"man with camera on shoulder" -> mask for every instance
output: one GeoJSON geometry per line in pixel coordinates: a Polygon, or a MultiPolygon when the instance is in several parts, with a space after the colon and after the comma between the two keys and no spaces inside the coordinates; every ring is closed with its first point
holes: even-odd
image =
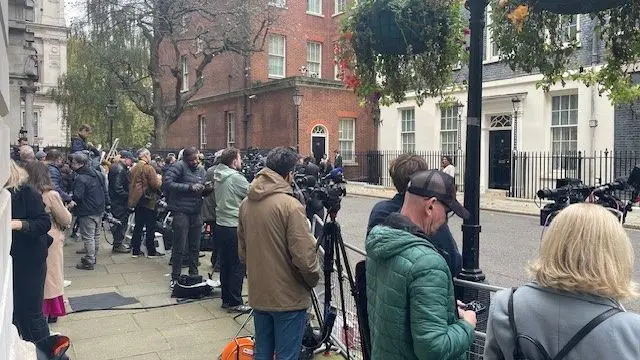
{"type": "Polygon", "coordinates": [[[293,197],[292,189],[293,173],[299,157],[294,151],[281,147],[272,150],[267,157],[266,166],[257,175],[250,188],[247,198],[241,203],[238,230],[239,255],[247,265],[249,289],[249,303],[254,310],[255,336],[256,341],[255,360],[272,360],[274,352],[278,359],[297,360],[301,350],[304,327],[307,321],[306,312],[310,305],[310,291],[318,284],[321,273],[320,262],[315,249],[315,242],[309,228],[305,214],[305,210],[301,203],[293,197]]]}

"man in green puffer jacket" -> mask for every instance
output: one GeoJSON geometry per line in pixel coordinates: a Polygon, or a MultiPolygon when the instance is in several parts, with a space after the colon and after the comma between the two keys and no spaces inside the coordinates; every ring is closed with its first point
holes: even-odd
{"type": "Polygon", "coordinates": [[[466,353],[473,341],[473,333],[476,322],[475,312],[459,309],[454,296],[454,288],[450,271],[441,251],[428,240],[447,220],[451,212],[465,219],[469,214],[457,200],[453,177],[437,170],[420,171],[412,176],[401,212],[391,214],[384,223],[373,228],[366,241],[367,260],[366,265],[368,316],[371,335],[371,359],[397,360],[424,359],[440,360],[457,359],[466,359],[466,353]]]}

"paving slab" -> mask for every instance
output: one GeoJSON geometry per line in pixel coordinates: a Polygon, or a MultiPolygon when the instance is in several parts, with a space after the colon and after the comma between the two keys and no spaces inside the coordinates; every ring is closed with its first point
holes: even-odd
{"type": "Polygon", "coordinates": [[[71,321],[66,320],[72,316],[61,318],[55,326],[55,330],[67,336],[75,342],[79,340],[129,333],[141,330],[134,319],[132,314],[114,314],[108,317],[94,318],[89,318],[81,320],[71,321]]]}
{"type": "Polygon", "coordinates": [[[86,289],[100,288],[107,287],[115,287],[121,285],[126,285],[126,282],[121,274],[96,274],[92,276],[77,277],[72,279],[72,283],[70,287],[73,286],[73,290],[86,289]]]}
{"type": "MultiPolygon", "coordinates": [[[[238,331],[239,327],[238,323],[231,318],[224,318],[214,319],[181,325],[177,325],[160,328],[158,329],[165,338],[172,349],[192,346],[196,347],[205,344],[218,340],[230,340],[238,331]]],[[[246,331],[242,331],[240,335],[251,335],[246,331]]]]}
{"type": "Polygon", "coordinates": [[[129,358],[134,356],[143,355],[156,352],[170,350],[169,345],[162,334],[157,329],[146,329],[140,331],[114,335],[102,336],[72,341],[78,360],[106,360],[122,358],[129,358]]]}
{"type": "Polygon", "coordinates": [[[230,341],[227,339],[220,340],[213,340],[207,343],[200,344],[197,346],[188,346],[188,344],[184,344],[185,346],[167,351],[163,351],[158,354],[161,360],[208,360],[217,359],[225,345],[230,341]]]}
{"type": "MultiPolygon", "coordinates": [[[[160,263],[139,261],[137,262],[131,262],[115,264],[109,264],[105,265],[107,272],[111,274],[132,273],[152,273],[156,271],[166,271],[167,267],[166,265],[158,264],[160,263]]],[[[127,254],[123,254],[123,256],[127,256],[127,254]]]]}
{"type": "Polygon", "coordinates": [[[187,324],[213,318],[212,314],[197,303],[191,303],[182,305],[157,309],[135,314],[133,317],[137,324],[142,328],[164,328],[169,326],[187,324]]]}
{"type": "Polygon", "coordinates": [[[118,291],[122,296],[139,298],[144,296],[155,295],[161,295],[166,298],[167,294],[168,280],[164,281],[150,282],[139,282],[135,284],[126,285],[122,285],[117,287],[118,291]]]}
{"type": "Polygon", "coordinates": [[[118,360],[161,360],[160,356],[156,353],[155,352],[147,354],[132,356],[123,358],[115,359],[118,360]]]}

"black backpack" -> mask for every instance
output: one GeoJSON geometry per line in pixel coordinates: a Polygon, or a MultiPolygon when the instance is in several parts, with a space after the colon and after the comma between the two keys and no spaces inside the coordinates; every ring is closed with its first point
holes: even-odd
{"type": "Polygon", "coordinates": [[[623,311],[617,308],[611,308],[599,314],[577,332],[558,353],[555,357],[551,357],[548,352],[540,342],[531,336],[523,334],[519,334],[515,322],[515,316],[513,306],[513,296],[517,288],[513,288],[508,301],[508,315],[509,321],[515,340],[515,348],[513,352],[513,360],[527,360],[527,358],[523,352],[520,344],[520,340],[524,340],[532,343],[543,357],[544,360],[563,360],[573,348],[587,335],[600,324],[612,316],[623,311]]]}

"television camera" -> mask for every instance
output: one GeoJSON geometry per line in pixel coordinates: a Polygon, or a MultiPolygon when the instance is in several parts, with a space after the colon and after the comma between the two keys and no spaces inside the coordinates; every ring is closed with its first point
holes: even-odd
{"type": "Polygon", "coordinates": [[[255,149],[249,149],[246,154],[242,158],[242,169],[241,171],[247,180],[248,182],[252,182],[258,172],[265,166],[266,160],[266,155],[259,150],[255,149]]]}
{"type": "Polygon", "coordinates": [[[322,206],[327,209],[329,213],[336,212],[340,209],[341,198],[346,195],[346,182],[340,169],[335,169],[325,176],[317,180],[315,176],[304,173],[298,173],[294,174],[294,189],[300,191],[304,196],[305,206],[314,208],[314,211],[309,211],[306,213],[317,213],[317,208],[322,206]]]}
{"type": "Polygon", "coordinates": [[[586,186],[581,180],[569,178],[557,180],[555,189],[542,189],[537,192],[537,198],[552,200],[553,202],[542,207],[540,211],[540,225],[545,226],[549,224],[558,212],[571,204],[585,202],[585,201],[601,205],[607,208],[615,210],[620,221],[624,224],[628,212],[632,211],[632,206],[636,203],[640,201],[640,167],[635,167],[627,179],[623,178],[616,179],[615,181],[597,186],[586,186]],[[629,201],[623,202],[614,192],[632,189],[633,192],[629,201]]]}

